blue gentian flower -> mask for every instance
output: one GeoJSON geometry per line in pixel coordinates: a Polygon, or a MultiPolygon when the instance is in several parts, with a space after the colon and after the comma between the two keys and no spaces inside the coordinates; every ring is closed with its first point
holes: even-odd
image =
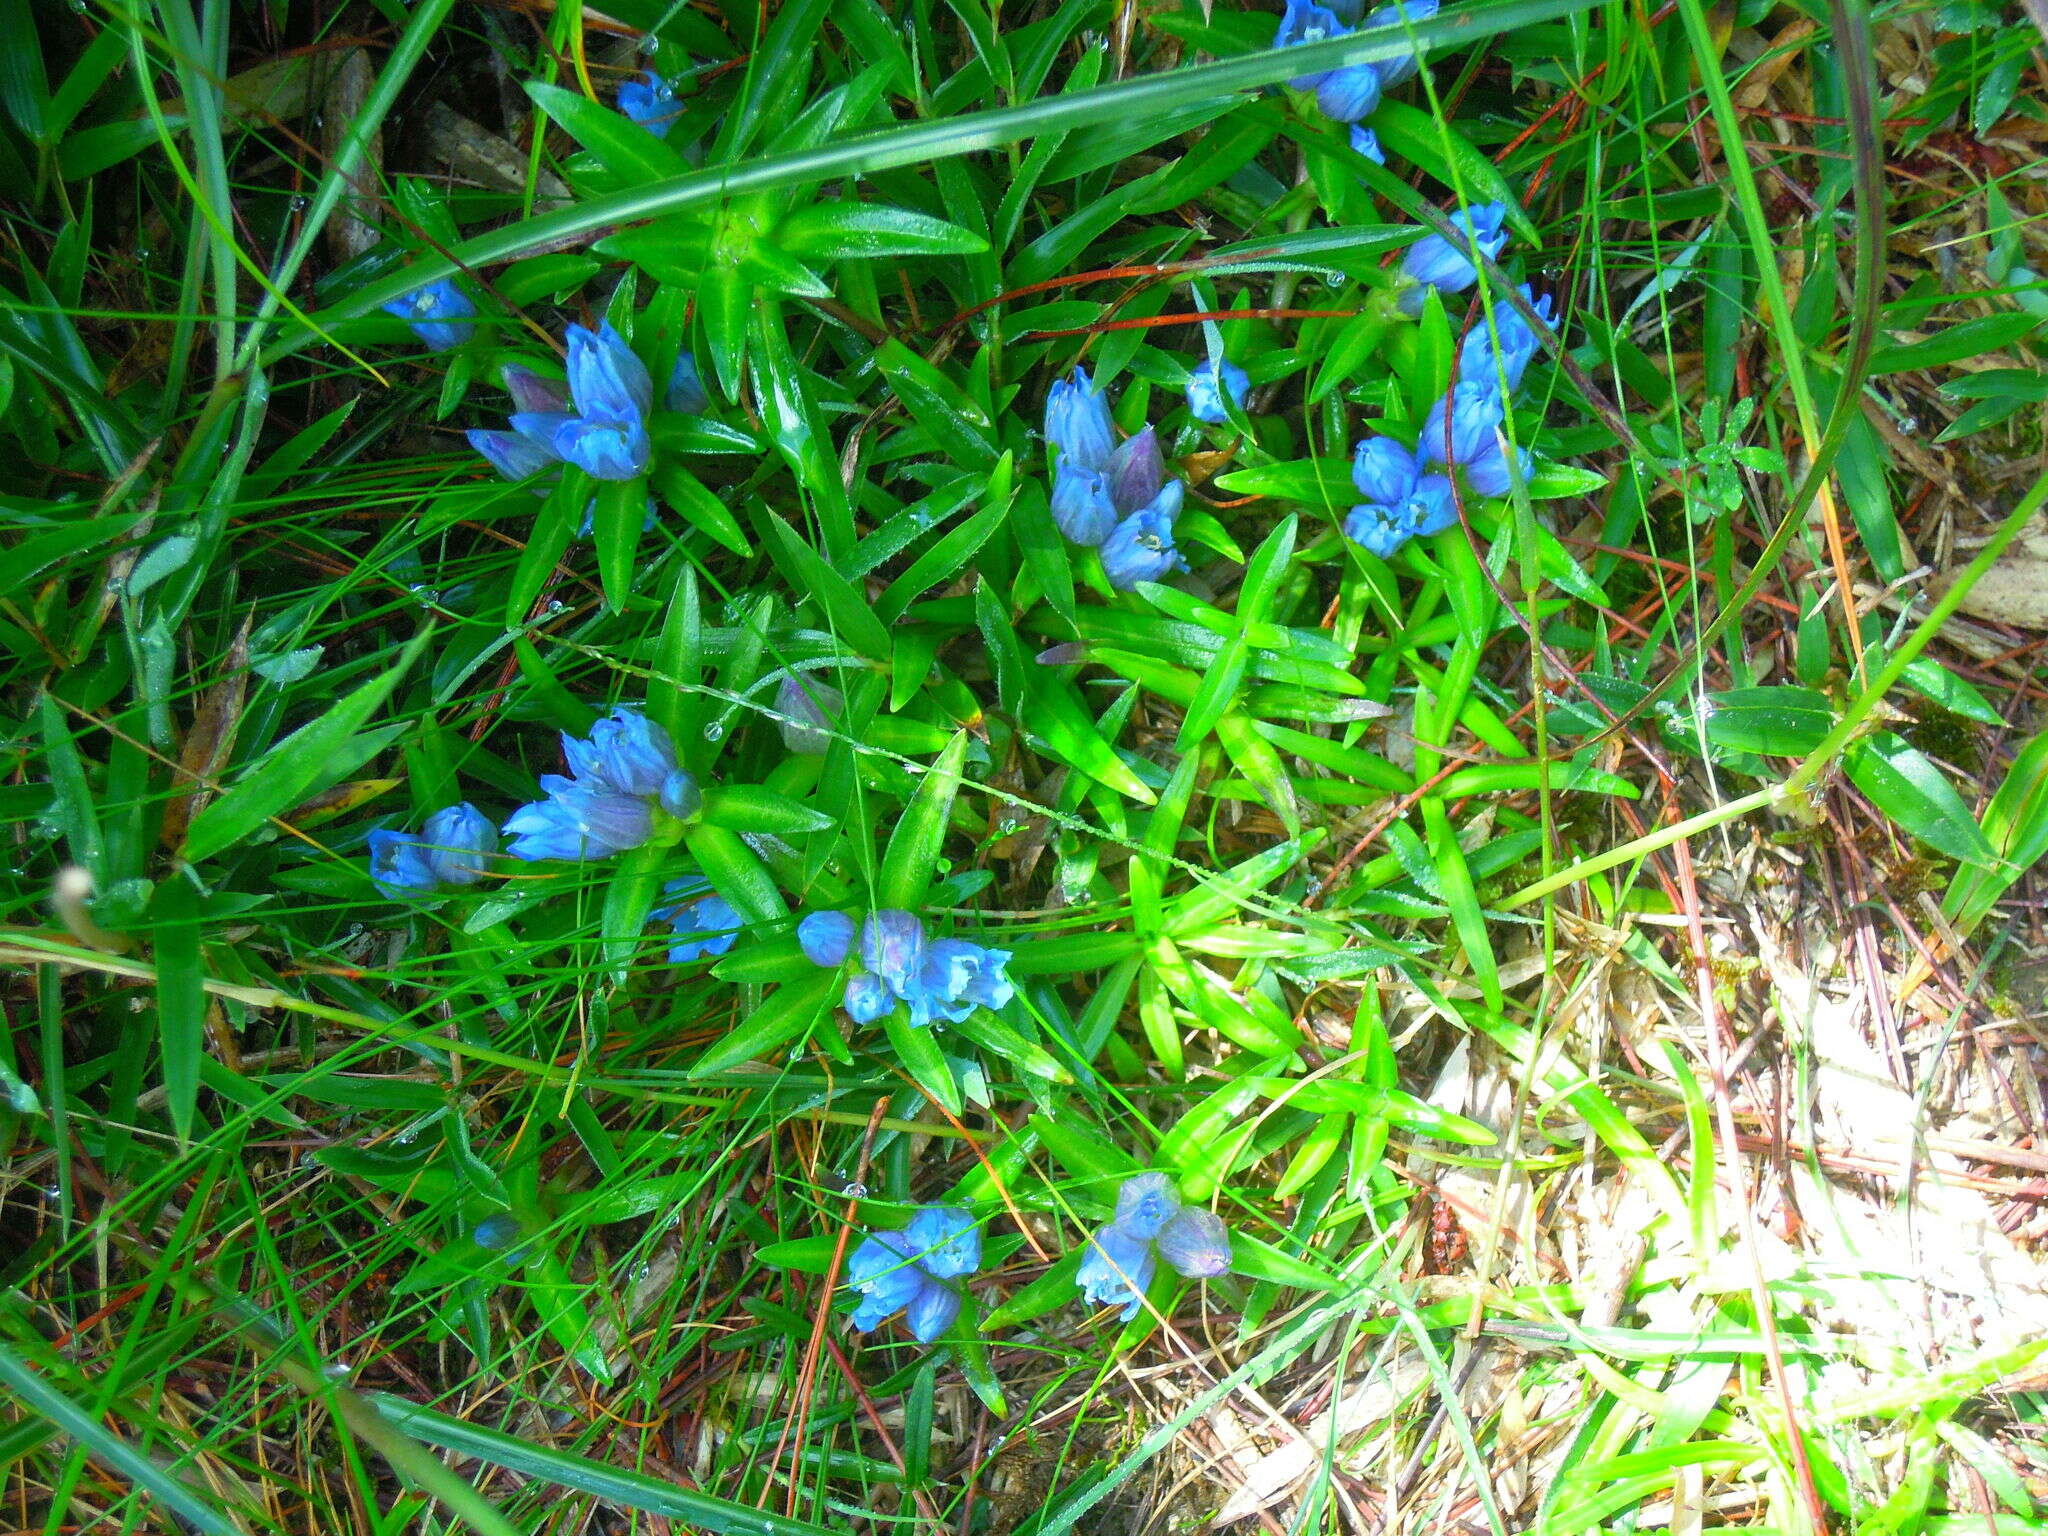
{"type": "MultiPolygon", "coordinates": [[[[842,1006],[857,1023],[871,1023],[887,1016],[900,1004],[907,1007],[911,1026],[924,1029],[940,1019],[959,1023],[976,1007],[1001,1009],[1016,991],[1005,970],[1011,953],[958,939],[928,940],[924,925],[914,914],[896,908],[872,913],[858,928],[859,971],[846,982],[842,1006]]],[[[851,918],[841,912],[810,913],[798,926],[799,942],[807,957],[820,966],[844,964],[857,939],[851,918]]]]}
{"type": "Polygon", "coordinates": [[[1386,163],[1386,154],[1374,130],[1363,123],[1353,123],[1350,134],[1350,146],[1355,152],[1383,167],[1386,163]]]}
{"type": "Polygon", "coordinates": [[[797,934],[802,952],[812,963],[821,967],[834,968],[844,963],[852,949],[858,927],[851,916],[843,912],[827,910],[809,913],[798,923],[797,934]]]}
{"type": "Polygon", "coordinates": [[[1143,581],[1159,581],[1172,571],[1188,569],[1174,542],[1174,522],[1180,507],[1184,488],[1179,481],[1169,481],[1152,504],[1123,519],[1100,546],[1102,561],[1112,589],[1127,592],[1143,581]]]}
{"type": "Polygon", "coordinates": [[[522,1236],[522,1225],[518,1218],[508,1211],[498,1211],[478,1221],[472,1231],[472,1240],[481,1248],[494,1251],[508,1248],[522,1236]]]}
{"type": "Polygon", "coordinates": [[[1504,416],[1502,403],[1492,380],[1477,378],[1459,382],[1449,395],[1434,402],[1426,417],[1416,450],[1419,465],[1464,464],[1480,456],[1493,441],[1504,416]]]}
{"type": "MultiPolygon", "coordinates": [[[[1494,307],[1492,327],[1486,324],[1485,317],[1465,336],[1460,349],[1459,372],[1461,379],[1481,382],[1498,389],[1503,373],[1510,393],[1518,387],[1540,344],[1534,331],[1516,307],[1501,303],[1494,307]]],[[[1550,294],[1532,300],[1530,286],[1522,283],[1516,290],[1548,328],[1555,328],[1555,306],[1550,294]]]]}
{"type": "Polygon", "coordinates": [[[1402,271],[1413,285],[1402,292],[1399,305],[1405,313],[1420,314],[1425,286],[1446,293],[1461,292],[1477,279],[1474,247],[1488,259],[1496,257],[1507,241],[1505,204],[1493,202],[1455,211],[1448,220],[1461,237],[1456,244],[1433,232],[1418,239],[1403,256],[1402,271]]]}
{"type": "Polygon", "coordinates": [[[1226,1273],[1232,1262],[1228,1233],[1224,1224],[1213,1212],[1197,1207],[1184,1207],[1162,1226],[1155,1240],[1156,1251],[1179,1273],[1186,1278],[1210,1278],[1226,1273]]]}
{"type": "Polygon", "coordinates": [[[1061,461],[1092,469],[1105,470],[1114,446],[1114,423],[1102,392],[1092,384],[1086,369],[1076,365],[1069,379],[1055,381],[1048,394],[1045,411],[1045,435],[1059,450],[1061,461]]]}
{"type": "Polygon", "coordinates": [[[620,112],[636,124],[646,128],[657,137],[665,137],[672,127],[680,111],[680,102],[671,85],[654,70],[650,68],[642,71],[637,78],[623,82],[618,88],[616,100],[620,112]]]}
{"type": "Polygon", "coordinates": [[[842,1007],[854,1022],[864,1024],[876,1022],[894,1011],[900,1001],[886,982],[871,972],[863,971],[848,979],[843,992],[842,1007]]]}
{"type": "Polygon", "coordinates": [[[860,956],[864,969],[884,982],[897,998],[906,998],[917,988],[923,963],[926,937],[922,922],[912,913],[899,909],[885,909],[871,913],[862,925],[860,933],[860,956]]]}
{"type": "MultiPolygon", "coordinates": [[[[652,452],[644,421],[652,403],[652,381],[646,368],[607,321],[594,333],[579,325],[569,325],[567,374],[576,414],[552,425],[551,445],[560,457],[603,480],[632,479],[646,470],[652,452]]],[[[516,415],[512,424],[516,430],[529,430],[516,415]]]]}
{"type": "Polygon", "coordinates": [[[667,883],[663,894],[673,896],[696,896],[695,900],[681,901],[651,911],[650,920],[668,922],[679,937],[669,948],[668,957],[673,965],[720,956],[731,950],[745,921],[739,912],[717,894],[700,894],[708,889],[703,879],[687,876],[667,883]]]}
{"type": "MultiPolygon", "coordinates": [[[[1461,465],[1472,488],[1484,496],[1503,497],[1510,495],[1512,484],[1505,443],[1497,434],[1474,459],[1461,465]]],[[[1517,447],[1515,461],[1519,476],[1526,481],[1533,468],[1533,459],[1528,450],[1517,447]]]]}
{"type": "Polygon", "coordinates": [[[1111,1222],[1090,1238],[1076,1280],[1089,1304],[1096,1306],[1120,1306],[1122,1321],[1134,1319],[1156,1270],[1156,1257],[1153,1244],[1111,1222]]]}
{"type": "Polygon", "coordinates": [[[571,770],[578,779],[599,783],[620,793],[647,798],[657,796],[678,765],[674,749],[665,731],[637,709],[619,705],[610,716],[596,721],[587,739],[577,739],[563,732],[562,745],[571,770]]]}
{"type": "MultiPolygon", "coordinates": [[[[1346,35],[1351,31],[1333,11],[1311,0],[1286,0],[1286,6],[1273,40],[1274,48],[1298,46],[1346,35]]],[[[1329,72],[1315,72],[1291,78],[1288,83],[1294,90],[1314,90],[1329,72]]]]}
{"type": "Polygon", "coordinates": [[[1110,457],[1106,472],[1111,503],[1117,516],[1127,515],[1147,505],[1157,497],[1165,482],[1165,463],[1154,428],[1148,426],[1117,447],[1110,457]]]}
{"type": "Polygon", "coordinates": [[[1386,504],[1397,503],[1411,494],[1419,471],[1414,454],[1395,439],[1374,435],[1360,442],[1355,451],[1352,472],[1354,483],[1362,496],[1368,501],[1386,504]]]}
{"type": "MultiPolygon", "coordinates": [[[[1379,6],[1366,16],[1360,27],[1361,31],[1398,27],[1405,23],[1417,23],[1433,17],[1439,10],[1439,0],[1393,0],[1388,4],[1379,6]]],[[[1415,74],[1419,66],[1415,53],[1411,50],[1396,58],[1383,61],[1373,66],[1378,72],[1381,85],[1388,87],[1398,84],[1415,74]]]]}
{"type": "Polygon", "coordinates": [[[445,886],[468,886],[482,878],[488,857],[497,851],[497,832],[490,822],[468,802],[462,802],[430,815],[418,835],[380,829],[367,835],[371,878],[390,896],[406,891],[426,892],[445,886]]]}
{"type": "Polygon", "coordinates": [[[433,352],[450,350],[468,340],[474,331],[473,319],[477,312],[472,300],[448,279],[440,279],[381,306],[383,311],[405,320],[419,339],[433,352]]]}
{"type": "Polygon", "coordinates": [[[511,840],[504,851],[524,861],[597,859],[643,845],[653,835],[652,808],[647,800],[555,775],[542,775],[539,782],[545,798],[518,808],[503,826],[511,840]]]}
{"type": "Polygon", "coordinates": [[[1050,507],[1054,520],[1063,535],[1074,543],[1090,547],[1099,546],[1114,528],[1117,516],[1108,476],[1103,470],[1086,467],[1063,457],[1056,468],[1050,507]]]}
{"type": "Polygon", "coordinates": [[[1161,1257],[1186,1278],[1209,1278],[1224,1273],[1231,1265],[1228,1234],[1222,1222],[1208,1211],[1183,1206],[1167,1175],[1151,1171],[1126,1179],[1118,1191],[1115,1217],[1092,1237],[1076,1278],[1087,1299],[1094,1305],[1121,1305],[1123,1321],[1135,1316],[1161,1257]]]}
{"type": "MultiPolygon", "coordinates": [[[[1463,470],[1474,489],[1485,495],[1498,496],[1509,494],[1510,478],[1503,440],[1504,409],[1493,382],[1459,382],[1448,401],[1438,401],[1427,416],[1417,452],[1418,461],[1424,464],[1443,464],[1463,470]],[[1447,455],[1444,435],[1448,415],[1450,441],[1447,455]]],[[[1517,450],[1522,473],[1527,475],[1531,462],[1525,450],[1517,450]]]]}
{"type": "Polygon", "coordinates": [[[1345,535],[1381,558],[1388,558],[1410,538],[1443,531],[1457,521],[1450,482],[1442,476],[1424,473],[1421,457],[1390,438],[1375,436],[1360,442],[1353,461],[1353,480],[1366,502],[1352,508],[1344,523],[1345,535]]]}
{"type": "Polygon", "coordinates": [[[684,414],[700,414],[710,404],[693,353],[686,350],[679,354],[664,394],[664,407],[669,411],[684,414]]]}
{"type": "Polygon", "coordinates": [[[611,717],[598,721],[587,740],[562,734],[563,750],[573,776],[543,775],[540,781],[544,799],[519,808],[504,826],[515,839],[505,851],[523,860],[596,858],[640,846],[653,835],[655,807],[684,820],[701,810],[702,795],[693,777],[678,766],[674,748],[665,731],[630,706],[618,706],[611,717]]]}
{"type": "Polygon", "coordinates": [[[1411,538],[1443,532],[1457,522],[1455,503],[1449,480],[1440,475],[1419,476],[1415,491],[1400,504],[1369,503],[1352,506],[1344,524],[1345,535],[1380,558],[1389,558],[1411,538]]]}
{"type": "Polygon", "coordinates": [[[1325,75],[1314,89],[1318,109],[1334,121],[1351,124],[1370,116],[1378,108],[1382,93],[1382,79],[1375,64],[1361,64],[1339,68],[1325,75]]]}
{"type": "Polygon", "coordinates": [[[503,431],[472,429],[466,434],[471,445],[507,480],[521,481],[561,461],[553,446],[554,426],[567,415],[568,398],[560,385],[514,363],[502,370],[502,382],[513,400],[515,426],[524,420],[527,430],[503,431]]]}
{"type": "Polygon", "coordinates": [[[1249,387],[1249,377],[1242,368],[1225,360],[1206,359],[1189,372],[1186,393],[1191,414],[1198,420],[1214,424],[1226,423],[1229,419],[1225,403],[1242,409],[1249,387]]]}
{"type": "Polygon", "coordinates": [[[1011,952],[983,947],[966,940],[942,939],[927,945],[916,990],[910,998],[913,1023],[923,1025],[938,1017],[956,1023],[966,1018],[978,1005],[995,1011],[1008,1003],[1016,991],[1005,970],[1011,952]]]}
{"type": "Polygon", "coordinates": [[[923,1206],[913,1215],[903,1234],[915,1250],[917,1264],[935,1279],[948,1280],[963,1278],[979,1268],[981,1256],[981,1233],[970,1212],[957,1207],[923,1206]]]}
{"type": "Polygon", "coordinates": [[[906,1325],[918,1342],[929,1343],[948,1329],[960,1310],[961,1295],[949,1282],[971,1274],[980,1264],[980,1233],[970,1212],[956,1207],[928,1206],[919,1209],[905,1231],[871,1233],[858,1245],[848,1260],[848,1286],[863,1296],[850,1321],[856,1331],[866,1332],[902,1310],[906,1325]]]}

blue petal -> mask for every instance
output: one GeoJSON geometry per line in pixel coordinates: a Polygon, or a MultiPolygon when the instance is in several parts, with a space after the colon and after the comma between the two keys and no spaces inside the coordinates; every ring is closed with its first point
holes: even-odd
{"type": "Polygon", "coordinates": [[[1190,371],[1186,388],[1191,414],[1200,420],[1214,424],[1226,423],[1229,419],[1225,402],[1241,408],[1249,386],[1249,380],[1244,370],[1226,360],[1222,363],[1220,386],[1217,367],[1212,360],[1205,360],[1190,371]]]}
{"type": "Polygon", "coordinates": [[[710,404],[693,353],[686,350],[679,354],[664,394],[664,407],[670,411],[685,414],[700,414],[710,404]]]}
{"type": "Polygon", "coordinates": [[[1316,86],[1317,108],[1335,122],[1355,123],[1371,115],[1380,105],[1382,78],[1373,64],[1347,66],[1331,72],[1316,86]]]}
{"type": "Polygon", "coordinates": [[[1061,533],[1074,543],[1090,547],[1099,546],[1116,525],[1117,513],[1109,479],[1106,471],[1085,466],[1063,456],[1056,470],[1051,500],[1052,516],[1061,533]]]}
{"type": "Polygon", "coordinates": [[[1086,1299],[1095,1306],[1121,1306],[1121,1317],[1127,1322],[1136,1315],[1156,1268],[1156,1258],[1150,1242],[1127,1233],[1111,1222],[1090,1239],[1076,1278],[1086,1299]]]}
{"type": "Polygon", "coordinates": [[[1061,459],[1089,469],[1105,470],[1114,447],[1114,426],[1106,400],[1092,384],[1085,368],[1076,367],[1069,379],[1055,381],[1048,395],[1045,414],[1045,435],[1059,450],[1061,459]]]}
{"type": "Polygon", "coordinates": [[[848,980],[843,993],[843,1008],[856,1023],[872,1023],[892,1013],[898,1002],[897,996],[882,979],[868,972],[861,972],[848,980]]]}
{"type": "Polygon", "coordinates": [[[645,472],[651,459],[651,443],[640,421],[571,417],[557,428],[550,444],[561,459],[585,470],[595,478],[614,481],[632,479],[645,472]]]}
{"type": "Polygon", "coordinates": [[[1180,502],[1181,481],[1170,481],[1155,506],[1143,509],[1120,522],[1101,546],[1102,562],[1112,588],[1126,592],[1142,581],[1159,581],[1172,571],[1187,569],[1173,539],[1173,521],[1180,502]]]}
{"type": "Polygon", "coordinates": [[[472,429],[465,433],[471,445],[508,481],[520,481],[558,462],[551,448],[543,448],[524,435],[513,432],[472,429]]]}
{"type": "Polygon", "coordinates": [[[1165,464],[1155,430],[1148,426],[1115,448],[1105,471],[1111,500],[1118,517],[1137,510],[1156,498],[1165,481],[1165,464]]]}
{"type": "Polygon", "coordinates": [[[503,829],[514,837],[504,851],[522,860],[599,858],[645,844],[652,831],[651,814],[647,800],[577,783],[550,775],[541,780],[548,797],[517,809],[503,829]]]}
{"type": "Polygon", "coordinates": [[[1118,1192],[1114,1221],[1119,1228],[1137,1238],[1148,1239],[1155,1237],[1165,1223],[1182,1208],[1170,1178],[1165,1173],[1147,1172],[1125,1179],[1118,1192]]]}
{"type": "Polygon", "coordinates": [[[622,705],[594,724],[586,742],[563,735],[564,751],[576,776],[624,794],[652,797],[660,793],[669,775],[678,768],[676,753],[666,731],[634,707],[622,705]]]}
{"type": "Polygon", "coordinates": [[[930,1343],[948,1330],[959,1313],[962,1304],[960,1295],[951,1288],[935,1280],[928,1280],[910,1301],[906,1309],[905,1322],[912,1335],[921,1343],[930,1343]]]}
{"type": "Polygon", "coordinates": [[[1352,476],[1359,493],[1369,501],[1385,504],[1396,504],[1411,494],[1418,476],[1418,469],[1414,454],[1395,439],[1375,435],[1362,440],[1355,449],[1352,476]]]}
{"type": "Polygon", "coordinates": [[[677,964],[724,955],[732,949],[744,921],[740,913],[721,897],[712,895],[676,910],[671,922],[678,935],[696,935],[673,943],[668,952],[669,962],[677,964]]]}
{"type": "Polygon", "coordinates": [[[864,1332],[910,1304],[931,1281],[912,1261],[907,1244],[899,1233],[883,1232],[869,1235],[857,1246],[848,1261],[848,1286],[864,1295],[864,1300],[853,1315],[852,1327],[864,1332]]]}
{"type": "Polygon", "coordinates": [[[611,323],[603,322],[596,333],[573,323],[567,329],[568,355],[566,373],[578,414],[588,418],[624,424],[641,424],[652,405],[653,389],[650,373],[611,323]]]}
{"type": "Polygon", "coordinates": [[[938,1279],[957,1279],[972,1273],[979,1267],[981,1255],[981,1232],[971,1212],[958,1207],[929,1205],[918,1208],[903,1232],[906,1245],[926,1272],[938,1279]]]}

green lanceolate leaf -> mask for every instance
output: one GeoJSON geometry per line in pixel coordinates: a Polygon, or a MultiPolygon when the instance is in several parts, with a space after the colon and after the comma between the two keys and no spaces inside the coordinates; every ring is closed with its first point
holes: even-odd
{"type": "Polygon", "coordinates": [[[964,730],[956,734],[919,783],[917,790],[891,835],[877,880],[876,907],[919,911],[939,870],[945,835],[962,780],[968,737],[964,730]]]}
{"type": "Polygon", "coordinates": [[[226,851],[339,775],[336,762],[360,760],[346,758],[347,744],[379,709],[433,633],[427,629],[406,646],[392,667],[342,700],[317,719],[279,742],[258,764],[192,819],[181,853],[195,865],[226,851]]]}
{"type": "Polygon", "coordinates": [[[1941,852],[1975,866],[1995,866],[1996,857],[1982,830],[1953,786],[1929,758],[1894,733],[1881,732],[1853,744],[1844,755],[1844,767],[1850,779],[1875,806],[1907,832],[1941,852]]]}
{"type": "Polygon", "coordinates": [[[688,1077],[699,1079],[728,1071],[743,1063],[770,1054],[804,1037],[836,1002],[844,984],[836,972],[810,966],[809,972],[783,983],[721,1039],[712,1044],[688,1070],[688,1077]]]}
{"type": "Polygon", "coordinates": [[[988,242],[981,236],[944,220],[898,208],[857,202],[827,201],[795,211],[783,219],[773,232],[776,244],[801,260],[866,259],[897,256],[937,256],[979,253],[988,250],[988,242]]]}

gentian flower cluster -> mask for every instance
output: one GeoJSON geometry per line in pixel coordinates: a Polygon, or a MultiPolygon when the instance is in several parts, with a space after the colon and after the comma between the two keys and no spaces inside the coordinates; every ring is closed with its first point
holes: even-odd
{"type": "Polygon", "coordinates": [[[521,480],[554,463],[566,461],[605,481],[633,479],[647,471],[652,453],[645,420],[652,406],[652,381],[647,369],[608,321],[595,332],[574,324],[568,326],[567,398],[559,386],[523,368],[507,367],[504,378],[516,408],[510,419],[511,432],[474,430],[467,434],[471,443],[506,479],[521,480]]]}
{"type": "Polygon", "coordinates": [[[863,1297],[850,1320],[855,1331],[867,1332],[902,1310],[906,1324],[917,1341],[928,1344],[950,1327],[961,1308],[961,1293],[950,1283],[971,1274],[980,1264],[980,1232],[970,1212],[956,1207],[926,1206],[919,1209],[904,1230],[876,1232],[865,1237],[848,1259],[848,1286],[863,1297]]]}
{"type": "Polygon", "coordinates": [[[1161,1258],[1186,1278],[1210,1278],[1226,1272],[1232,1264],[1227,1230],[1219,1218],[1204,1208],[1183,1206],[1165,1173],[1144,1173],[1126,1180],[1119,1190],[1114,1218],[1090,1238],[1076,1281],[1090,1304],[1120,1306],[1123,1321],[1135,1317],[1161,1258]]]}
{"type": "Polygon", "coordinates": [[[805,956],[820,967],[840,968],[858,950],[859,969],[848,979],[843,996],[843,1008],[857,1023],[872,1023],[889,1015],[900,1004],[908,1007],[911,1025],[922,1029],[941,1019],[959,1023],[977,1006],[998,1010],[1009,1002],[1016,991],[1005,970],[1011,953],[958,939],[929,940],[917,915],[898,908],[875,911],[857,925],[848,913],[827,910],[809,914],[798,924],[798,940],[805,956]]]}
{"type": "Polygon", "coordinates": [[[644,845],[654,835],[656,810],[684,820],[701,810],[702,794],[693,776],[681,768],[667,733],[635,709],[620,705],[611,716],[596,723],[588,740],[562,733],[562,745],[572,776],[542,775],[540,782],[545,798],[517,809],[503,827],[512,838],[505,852],[522,860],[598,858],[644,845]]]}
{"type": "Polygon", "coordinates": [[[667,953],[672,965],[703,959],[715,958],[730,951],[745,920],[727,900],[711,892],[702,877],[686,876],[665,884],[663,895],[684,898],[650,912],[650,920],[669,923],[677,937],[667,953]]]}
{"type": "Polygon", "coordinates": [[[469,886],[482,878],[487,858],[498,850],[498,835],[490,821],[466,801],[429,815],[419,835],[388,829],[368,833],[369,875],[387,895],[396,896],[404,892],[430,892],[445,886],[469,886]]]}
{"type": "MultiPolygon", "coordinates": [[[[1517,448],[1511,467],[1504,430],[1511,399],[1540,345],[1535,331],[1515,305],[1496,304],[1492,320],[1469,332],[1460,346],[1457,382],[1448,395],[1432,404],[1414,450],[1383,436],[1370,436],[1357,446],[1352,477],[1365,501],[1351,509],[1344,526],[1348,537],[1385,559],[1410,538],[1445,531],[1457,521],[1450,474],[1461,471],[1474,494],[1507,496],[1517,473],[1526,478],[1534,464],[1527,450],[1517,448]]],[[[1451,221],[1464,238],[1458,244],[1431,233],[1416,242],[1404,257],[1403,273],[1413,281],[1399,296],[1402,310],[1418,315],[1426,288],[1455,294],[1477,281],[1475,249],[1492,259],[1505,244],[1505,206],[1494,203],[1458,212],[1451,221]]],[[[1535,299],[1525,283],[1516,292],[1546,326],[1554,324],[1556,308],[1548,295],[1535,299]]]]}
{"type": "Polygon", "coordinates": [[[681,104],[670,83],[650,67],[641,71],[637,77],[621,83],[615,99],[620,112],[637,125],[644,127],[658,138],[666,137],[680,114],[681,104]]]}
{"type": "Polygon", "coordinates": [[[1442,474],[1425,474],[1417,455],[1389,437],[1372,436],[1358,444],[1353,465],[1353,481],[1365,501],[1351,508],[1343,528],[1348,537],[1381,558],[1388,558],[1410,538],[1446,531],[1457,519],[1451,484],[1442,474]]]}
{"type": "Polygon", "coordinates": [[[467,341],[474,332],[473,320],[477,313],[474,302],[449,279],[440,279],[381,306],[383,311],[406,321],[420,341],[434,353],[449,350],[467,341]]]}
{"type": "Polygon", "coordinates": [[[1187,567],[1172,538],[1186,489],[1181,481],[1168,479],[1156,435],[1150,427],[1118,446],[1109,406],[1084,369],[1077,366],[1069,379],[1055,381],[1047,397],[1044,432],[1059,453],[1051,502],[1054,519],[1069,541],[1098,549],[1111,586],[1121,592],[1187,567]]]}
{"type": "MultiPolygon", "coordinates": [[[[1319,111],[1339,123],[1358,124],[1371,116],[1379,105],[1385,90],[1411,77],[1419,66],[1413,50],[1392,59],[1292,77],[1288,84],[1298,91],[1313,91],[1319,111]]],[[[1311,0],[1288,0],[1273,41],[1276,48],[1294,46],[1417,22],[1437,14],[1439,0],[1396,0],[1374,9],[1356,27],[1345,24],[1336,10],[1311,0]]],[[[1353,147],[1383,164],[1376,137],[1365,129],[1367,148],[1353,134],[1353,147]]]]}

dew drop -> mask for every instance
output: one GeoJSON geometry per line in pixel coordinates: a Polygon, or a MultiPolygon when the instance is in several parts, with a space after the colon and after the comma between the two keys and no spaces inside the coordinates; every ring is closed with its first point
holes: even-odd
{"type": "Polygon", "coordinates": [[[311,199],[303,195],[296,195],[290,199],[290,209],[295,213],[303,213],[310,208],[311,199]]]}
{"type": "Polygon", "coordinates": [[[716,720],[706,724],[703,729],[704,739],[711,742],[716,742],[722,739],[726,729],[722,723],[716,720]]]}

